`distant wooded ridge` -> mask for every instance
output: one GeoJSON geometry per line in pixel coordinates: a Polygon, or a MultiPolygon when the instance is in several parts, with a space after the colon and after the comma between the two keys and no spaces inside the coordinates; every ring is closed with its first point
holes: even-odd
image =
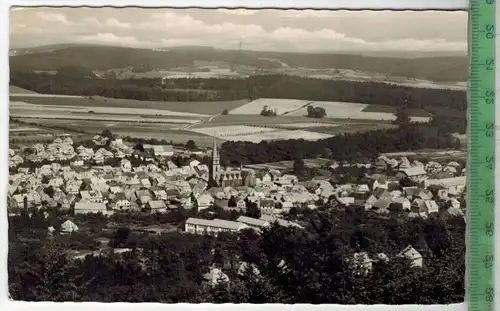
{"type": "Polygon", "coordinates": [[[392,76],[416,78],[439,82],[467,81],[468,63],[466,55],[442,56],[430,55],[426,53],[408,53],[390,52],[385,56],[381,56],[381,52],[374,52],[374,56],[367,56],[351,54],[327,53],[309,53],[265,52],[245,50],[224,50],[207,47],[182,47],[147,49],[95,45],[80,45],[63,44],[57,45],[24,49],[10,49],[17,54],[9,56],[11,71],[28,70],[53,71],[62,66],[72,66],[77,65],[90,70],[105,70],[128,67],[137,68],[145,67],[167,69],[186,66],[192,66],[194,61],[212,61],[225,62],[232,65],[248,66],[260,69],[274,69],[281,68],[285,64],[290,67],[299,67],[315,69],[321,69],[334,68],[386,74],[392,76]]]}
{"type": "Polygon", "coordinates": [[[399,107],[405,105],[409,108],[423,109],[431,113],[466,119],[465,114],[467,106],[466,92],[453,90],[416,88],[373,82],[338,81],[298,77],[283,75],[258,75],[243,79],[221,78],[200,79],[192,78],[169,79],[169,85],[163,84],[161,78],[126,79],[122,80],[110,79],[100,79],[93,76],[92,72],[79,67],[67,67],[54,74],[27,72],[11,72],[10,84],[39,93],[52,94],[95,96],[141,100],[162,101],[216,101],[267,98],[276,98],[299,99],[315,101],[334,101],[395,106],[399,107]]]}

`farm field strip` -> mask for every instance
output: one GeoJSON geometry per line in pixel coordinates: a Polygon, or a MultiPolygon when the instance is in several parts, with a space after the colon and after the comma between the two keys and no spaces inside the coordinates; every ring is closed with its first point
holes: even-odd
{"type": "Polygon", "coordinates": [[[11,133],[16,132],[25,132],[37,131],[41,130],[38,128],[32,127],[34,128],[25,127],[27,128],[9,128],[9,132],[11,133]]]}
{"type": "MultiPolygon", "coordinates": [[[[295,161],[281,161],[277,162],[273,162],[265,163],[258,164],[244,165],[244,167],[258,169],[277,169],[282,170],[293,169],[293,162],[295,161]]],[[[305,165],[309,167],[320,168],[327,164],[331,162],[331,160],[323,158],[317,158],[315,159],[303,159],[305,165]]]]}
{"type": "Polygon", "coordinates": [[[9,96],[12,97],[32,97],[51,98],[83,98],[83,96],[71,95],[51,94],[44,94],[36,93],[32,92],[34,93],[9,93],[9,96]]]}
{"type": "Polygon", "coordinates": [[[9,93],[18,94],[37,94],[36,92],[29,90],[18,87],[13,85],[9,85],[9,93]]]}
{"type": "Polygon", "coordinates": [[[83,107],[93,107],[89,108],[95,111],[94,107],[121,108],[128,108],[145,110],[150,109],[171,111],[179,113],[189,113],[199,115],[214,115],[219,114],[226,109],[230,110],[246,104],[249,100],[218,101],[202,102],[188,102],[166,101],[145,101],[129,99],[109,98],[97,96],[93,96],[90,98],[83,97],[69,98],[45,97],[29,97],[21,95],[18,97],[12,97],[11,101],[20,101],[33,104],[52,106],[83,107]]]}
{"type": "Polygon", "coordinates": [[[145,132],[152,131],[160,131],[176,129],[180,128],[186,124],[167,124],[169,123],[161,124],[153,124],[134,122],[121,122],[111,123],[98,120],[76,120],[70,123],[66,120],[56,119],[51,119],[39,120],[27,118],[19,118],[20,121],[43,125],[44,126],[61,126],[61,125],[77,129],[90,130],[94,130],[100,132],[104,129],[108,128],[113,131],[122,130],[130,131],[132,129],[136,131],[141,131],[145,132]]]}
{"type": "Polygon", "coordinates": [[[340,124],[336,124],[320,123],[286,123],[282,124],[276,124],[277,127],[281,127],[300,128],[304,128],[323,127],[337,127],[341,126],[340,124]]]}
{"type": "Polygon", "coordinates": [[[150,123],[165,124],[173,123],[183,125],[197,122],[197,120],[189,119],[174,119],[176,118],[168,119],[152,119],[139,118],[132,116],[101,115],[91,114],[47,114],[39,113],[30,115],[26,113],[21,113],[11,112],[10,115],[11,117],[32,119],[49,119],[47,120],[56,119],[72,120],[105,121],[129,122],[144,123],[150,123]]]}
{"type": "MultiPolygon", "coordinates": [[[[398,107],[386,105],[381,105],[371,104],[361,111],[364,112],[390,113],[392,114],[396,113],[398,111],[398,107]]],[[[408,110],[407,108],[407,113],[412,117],[432,117],[432,115],[426,111],[422,109],[409,108],[408,110]]]]}
{"type": "Polygon", "coordinates": [[[274,130],[276,131],[265,132],[253,134],[245,135],[225,136],[220,138],[231,141],[248,141],[256,143],[266,140],[282,140],[293,139],[316,140],[328,138],[335,135],[331,135],[313,132],[301,130],[274,130]]]}
{"type": "Polygon", "coordinates": [[[208,127],[190,129],[190,131],[211,135],[222,138],[224,137],[241,136],[262,133],[267,133],[275,131],[275,129],[262,127],[247,126],[243,125],[237,126],[230,126],[208,127]]]}
{"type": "Polygon", "coordinates": [[[198,114],[185,112],[179,112],[166,110],[148,109],[137,108],[115,107],[101,107],[79,106],[81,107],[58,105],[60,106],[44,105],[40,105],[27,103],[23,102],[11,101],[9,107],[11,109],[37,110],[59,112],[86,112],[93,111],[94,113],[134,115],[159,115],[168,116],[172,115],[179,116],[204,117],[209,117],[209,115],[198,114]]]}

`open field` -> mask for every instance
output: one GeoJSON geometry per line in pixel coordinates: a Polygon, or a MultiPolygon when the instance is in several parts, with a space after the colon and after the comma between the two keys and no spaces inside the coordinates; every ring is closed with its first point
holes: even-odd
{"type": "Polygon", "coordinates": [[[57,105],[59,106],[34,104],[25,102],[11,101],[9,105],[9,109],[12,113],[21,112],[27,112],[31,111],[36,112],[54,114],[90,113],[113,115],[129,115],[134,116],[141,115],[164,116],[164,117],[175,116],[179,116],[195,118],[201,118],[210,117],[207,115],[197,114],[193,113],[172,111],[168,110],[149,109],[137,108],[115,107],[108,107],[104,106],[100,107],[82,106],[73,106],[57,105]]]}
{"type": "MultiPolygon", "coordinates": [[[[328,102],[300,100],[282,99],[259,99],[239,107],[230,111],[230,114],[238,115],[259,115],[265,105],[272,110],[276,109],[278,116],[303,117],[307,116],[307,106],[320,107],[325,109],[327,116],[321,120],[333,118],[336,119],[353,119],[368,120],[391,121],[396,119],[395,113],[396,107],[380,105],[372,105],[355,103],[339,102],[328,102]]],[[[413,109],[409,111],[412,120],[416,122],[428,122],[431,116],[423,110],[413,109]]]]}
{"type": "Polygon", "coordinates": [[[213,117],[209,122],[195,125],[191,128],[214,126],[245,125],[246,125],[281,128],[292,127],[297,124],[311,124],[310,128],[324,126],[335,126],[349,124],[347,125],[356,124],[388,124],[388,121],[372,120],[356,120],[328,118],[317,119],[301,116],[281,116],[269,117],[258,115],[237,115],[231,114],[229,115],[221,115],[213,117]]]}
{"type": "MultiPolygon", "coordinates": [[[[385,105],[369,105],[363,109],[362,112],[370,112],[385,113],[389,113],[393,114],[397,112],[398,108],[398,107],[391,106],[385,105]]],[[[408,109],[407,110],[408,114],[413,117],[432,117],[432,115],[425,111],[421,109],[416,109],[410,108],[408,109]]]]}
{"type": "MultiPolygon", "coordinates": [[[[28,96],[21,94],[17,94],[20,96],[11,96],[11,100],[19,101],[32,104],[43,105],[73,107],[104,107],[108,109],[115,108],[144,109],[173,111],[179,113],[186,113],[202,115],[215,115],[220,113],[225,109],[230,110],[248,103],[248,100],[226,101],[202,102],[176,102],[154,101],[143,101],[127,99],[105,98],[106,97],[92,96],[91,98],[81,97],[73,97],[67,98],[55,97],[49,94],[45,97],[40,97],[28,96]]],[[[139,113],[144,115],[144,112],[139,113]]]]}
{"type": "MultiPolygon", "coordinates": [[[[355,119],[390,121],[397,119],[394,114],[395,108],[389,106],[377,105],[373,108],[368,108],[372,105],[354,103],[336,102],[321,102],[311,102],[310,105],[316,107],[320,107],[325,109],[327,116],[326,118],[355,119]],[[394,111],[394,112],[383,112],[383,110],[388,111],[394,111]]],[[[415,122],[426,122],[430,121],[431,116],[422,116],[423,112],[418,110],[410,112],[411,120],[415,122]],[[419,116],[414,116],[413,113],[418,113],[419,116]]],[[[292,116],[307,116],[307,106],[288,114],[292,116]]]]}
{"type": "Polygon", "coordinates": [[[176,124],[180,126],[197,123],[198,119],[184,119],[169,117],[171,118],[152,118],[145,116],[122,115],[104,114],[73,113],[63,114],[65,113],[48,113],[44,111],[33,113],[33,110],[28,110],[26,111],[15,111],[10,113],[10,117],[34,119],[44,120],[49,119],[59,120],[61,119],[65,120],[65,122],[78,120],[93,121],[120,122],[130,122],[144,124],[144,123],[165,124],[176,124]]]}
{"type": "Polygon", "coordinates": [[[262,111],[264,106],[268,106],[268,109],[275,110],[276,108],[277,115],[281,115],[288,114],[307,105],[309,101],[290,99],[283,99],[265,98],[261,98],[248,103],[244,105],[230,111],[230,114],[255,115],[255,114],[260,115],[261,111],[262,111]]]}
{"type": "Polygon", "coordinates": [[[467,159],[467,150],[444,150],[446,151],[440,150],[426,149],[424,150],[418,150],[410,152],[387,153],[383,154],[389,157],[400,157],[404,156],[419,160],[433,160],[437,161],[438,160],[442,161],[463,160],[467,159]]]}
{"type": "MultiPolygon", "coordinates": [[[[338,102],[309,102],[311,106],[324,108],[327,115],[326,118],[341,118],[339,119],[353,118],[365,109],[369,105],[365,104],[352,103],[338,102]]],[[[294,112],[289,114],[291,116],[307,116],[307,106],[294,112]]]]}
{"type": "Polygon", "coordinates": [[[328,126],[320,127],[315,127],[309,128],[309,131],[326,134],[334,135],[338,135],[344,133],[348,133],[365,132],[369,131],[376,130],[388,129],[397,128],[397,125],[389,124],[355,124],[351,125],[345,125],[337,127],[328,126]]]}
{"type": "Polygon", "coordinates": [[[25,94],[23,95],[30,94],[37,94],[37,93],[32,91],[15,86],[11,85],[9,85],[9,93],[18,94],[25,94]]]}
{"type": "MultiPolygon", "coordinates": [[[[125,136],[130,136],[136,138],[154,139],[171,141],[174,143],[185,143],[190,139],[194,140],[198,146],[209,147],[213,145],[213,137],[204,134],[189,131],[181,130],[181,125],[177,124],[147,124],[136,122],[110,122],[90,120],[74,120],[70,121],[62,119],[45,119],[17,118],[21,121],[28,122],[34,124],[39,124],[48,127],[54,126],[57,127],[63,126],[68,129],[68,133],[72,130],[84,131],[89,134],[93,135],[101,132],[107,128],[114,134],[125,136]]],[[[43,131],[50,131],[50,129],[42,128],[43,131]]],[[[217,140],[221,142],[222,140],[217,140]]]]}
{"type": "Polygon", "coordinates": [[[275,126],[278,128],[298,128],[296,129],[303,128],[308,128],[327,127],[338,127],[342,126],[340,124],[328,123],[285,123],[283,124],[276,124],[275,126]]]}
{"type": "Polygon", "coordinates": [[[270,132],[275,131],[275,129],[262,127],[250,126],[240,125],[242,126],[229,126],[209,127],[197,128],[190,130],[198,133],[203,133],[224,139],[225,137],[242,136],[255,134],[266,133],[270,132]]]}
{"type": "Polygon", "coordinates": [[[215,135],[218,138],[231,141],[248,141],[257,143],[266,140],[278,140],[295,139],[316,140],[331,137],[332,135],[302,130],[280,130],[268,127],[246,126],[243,125],[239,126],[227,126],[213,127],[197,128],[193,131],[215,135]]]}
{"type": "Polygon", "coordinates": [[[11,148],[15,148],[19,142],[20,144],[27,143],[50,142],[56,137],[67,134],[71,134],[74,141],[76,141],[82,137],[87,137],[88,139],[89,135],[72,133],[71,131],[64,131],[59,129],[55,129],[35,126],[37,125],[20,124],[15,121],[9,122],[9,140],[11,148]]]}
{"type": "MultiPolygon", "coordinates": [[[[260,169],[271,169],[286,170],[293,169],[293,162],[295,161],[282,161],[278,162],[266,163],[249,165],[245,165],[243,166],[247,168],[260,169]]],[[[304,159],[304,162],[305,166],[313,168],[320,168],[330,162],[332,161],[327,159],[321,158],[317,158],[315,159],[304,159]]]]}

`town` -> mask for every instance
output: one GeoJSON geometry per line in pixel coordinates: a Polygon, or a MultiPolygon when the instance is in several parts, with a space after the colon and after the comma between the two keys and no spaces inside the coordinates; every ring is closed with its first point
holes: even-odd
{"type": "MultiPolygon", "coordinates": [[[[165,8],[19,7],[10,11],[8,184],[6,191],[8,222],[8,293],[12,301],[86,302],[335,304],[352,305],[452,304],[465,302],[467,202],[467,177],[468,105],[467,12],[384,11],[165,8]]],[[[483,202],[491,203],[494,197],[486,195],[483,202]]]]}
{"type": "MultiPolygon", "coordinates": [[[[73,249],[67,254],[74,259],[81,259],[90,254],[104,254],[109,245],[104,229],[101,236],[94,234],[84,216],[96,214],[109,219],[108,229],[123,228],[126,224],[116,223],[120,215],[178,215],[182,209],[182,216],[163,221],[154,221],[144,226],[134,225],[126,229],[157,234],[174,231],[191,234],[216,236],[223,232],[232,234],[249,228],[257,233],[273,225],[302,229],[309,225],[301,215],[331,209],[363,209],[381,216],[395,214],[410,218],[426,218],[434,214],[444,213],[465,218],[465,167],[455,161],[440,163],[436,161],[421,162],[417,160],[410,161],[407,157],[391,158],[382,155],[370,163],[339,163],[328,161],[324,166],[325,175],[304,180],[295,174],[294,169],[286,170],[241,167],[221,167],[216,139],[210,152],[206,150],[210,163],[202,163],[186,150],[177,150],[171,145],[133,145],[106,132],[82,144],[75,144],[69,134],[55,138],[52,143],[31,145],[9,150],[9,165],[11,172],[9,179],[8,206],[9,216],[13,217],[29,210],[29,217],[33,217],[33,211],[42,211],[46,219],[50,211],[57,211],[57,216],[46,229],[49,236],[68,236],[82,230],[98,242],[89,249],[73,249]],[[336,177],[350,169],[361,169],[366,173],[354,182],[335,183],[336,177]],[[172,160],[181,154],[187,157],[186,165],[177,166],[172,160]]],[[[415,266],[423,266],[422,255],[409,244],[398,255],[408,257],[415,266]]],[[[220,269],[213,267],[204,277],[214,287],[220,279],[213,276],[224,274],[220,269]]],[[[353,254],[367,264],[372,261],[365,252],[353,254]]],[[[132,249],[116,247],[115,252],[128,252],[132,249]]],[[[379,256],[387,257],[382,251],[379,256]]]]}

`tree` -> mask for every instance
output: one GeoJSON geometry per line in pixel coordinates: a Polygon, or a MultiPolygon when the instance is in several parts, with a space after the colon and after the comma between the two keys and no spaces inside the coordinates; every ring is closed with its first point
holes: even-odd
{"type": "Polygon", "coordinates": [[[400,186],[404,188],[407,187],[414,187],[418,185],[417,183],[413,181],[409,178],[407,177],[403,177],[399,182],[400,186]]]}
{"type": "Polygon", "coordinates": [[[293,167],[294,173],[298,175],[302,175],[304,173],[305,169],[305,167],[304,160],[300,158],[296,158],[293,163],[293,167]]]}
{"type": "Polygon", "coordinates": [[[255,218],[260,218],[261,216],[261,212],[258,206],[255,202],[248,202],[247,204],[245,216],[255,218]]]}
{"type": "Polygon", "coordinates": [[[222,112],[222,115],[228,115],[229,113],[228,109],[224,109],[222,112]]]}
{"type": "Polygon", "coordinates": [[[110,242],[110,246],[114,247],[114,248],[122,246],[125,244],[130,235],[131,231],[128,227],[121,227],[119,228],[118,228],[110,242]]]}
{"type": "Polygon", "coordinates": [[[274,110],[266,105],[265,105],[262,110],[260,114],[263,116],[276,116],[277,114],[277,109],[275,108],[274,110]]]}
{"type": "Polygon", "coordinates": [[[51,198],[53,198],[55,190],[54,192],[54,190],[52,186],[48,186],[50,187],[45,187],[43,190],[45,194],[46,194],[51,198]]]}
{"type": "Polygon", "coordinates": [[[454,149],[459,150],[461,149],[461,143],[459,139],[457,138],[456,137],[454,144],[454,149]]]}
{"type": "Polygon", "coordinates": [[[406,125],[410,124],[410,118],[409,116],[407,107],[401,107],[395,112],[396,119],[394,122],[394,124],[398,125],[401,127],[408,126],[406,125]]]}
{"type": "Polygon", "coordinates": [[[50,180],[47,176],[43,176],[41,180],[42,184],[46,185],[49,184],[50,180]]]}
{"type": "Polygon", "coordinates": [[[228,207],[236,207],[237,205],[236,198],[233,196],[232,195],[228,201],[228,207]]]}
{"type": "Polygon", "coordinates": [[[145,151],[144,147],[142,143],[137,143],[134,148],[134,149],[139,151],[141,152],[145,152],[145,151]]]}
{"type": "Polygon", "coordinates": [[[113,137],[113,135],[111,131],[107,128],[103,130],[101,134],[101,136],[106,137],[110,139],[114,138],[113,137]]]}
{"type": "Polygon", "coordinates": [[[320,107],[313,107],[312,105],[308,105],[310,106],[307,106],[307,115],[308,117],[317,118],[322,118],[326,116],[326,112],[324,108],[320,107]]]}
{"type": "Polygon", "coordinates": [[[190,150],[194,150],[197,149],[196,142],[195,144],[194,140],[188,140],[185,146],[186,148],[190,150]]]}

